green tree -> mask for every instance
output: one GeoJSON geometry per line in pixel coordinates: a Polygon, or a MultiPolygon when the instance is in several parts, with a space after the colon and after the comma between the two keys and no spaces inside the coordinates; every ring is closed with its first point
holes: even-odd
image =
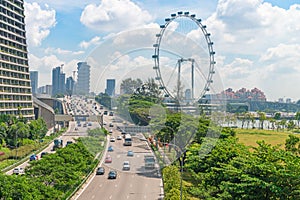
{"type": "Polygon", "coordinates": [[[260,129],[264,129],[264,122],[267,118],[266,119],[266,114],[263,112],[258,112],[260,123],[260,129]]]}
{"type": "Polygon", "coordinates": [[[280,120],[281,118],[281,113],[280,112],[276,112],[274,116],[275,121],[276,120],[280,120]]]}
{"type": "Polygon", "coordinates": [[[108,94],[104,93],[100,93],[99,95],[95,97],[95,99],[96,101],[109,109],[113,108],[112,107],[112,99],[108,94]]]}
{"type": "Polygon", "coordinates": [[[286,139],[285,146],[286,151],[288,151],[292,152],[296,154],[299,153],[299,144],[300,138],[296,136],[290,134],[288,138],[286,139]]]}
{"type": "Polygon", "coordinates": [[[2,145],[4,140],[7,136],[7,132],[8,128],[6,124],[7,123],[1,122],[0,123],[0,145],[2,145]]]}
{"type": "Polygon", "coordinates": [[[47,126],[45,122],[42,118],[40,118],[36,120],[32,120],[29,125],[29,139],[35,140],[36,139],[40,139],[44,137],[45,137],[45,136],[47,132],[48,131],[47,126]]]}
{"type": "Polygon", "coordinates": [[[123,79],[120,85],[120,89],[122,94],[133,94],[136,90],[138,88],[142,85],[142,81],[141,79],[137,79],[135,80],[131,78],[128,78],[124,80],[123,79]]]}
{"type": "Polygon", "coordinates": [[[297,120],[297,125],[299,129],[300,114],[300,112],[296,112],[295,117],[296,122],[297,120]]]}
{"type": "Polygon", "coordinates": [[[293,120],[289,120],[287,123],[287,129],[290,130],[294,129],[296,125],[293,120]]]}

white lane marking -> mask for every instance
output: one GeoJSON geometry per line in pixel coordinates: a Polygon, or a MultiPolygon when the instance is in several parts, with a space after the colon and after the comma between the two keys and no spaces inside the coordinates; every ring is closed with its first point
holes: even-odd
{"type": "Polygon", "coordinates": [[[93,200],[95,197],[95,195],[93,195],[92,198],[93,200]]]}
{"type": "Polygon", "coordinates": [[[129,199],[129,195],[127,195],[127,199],[129,199]]]}
{"type": "Polygon", "coordinates": [[[102,187],[102,184],[100,184],[99,187],[102,187]]]}
{"type": "Polygon", "coordinates": [[[130,184],[130,187],[132,187],[132,184],[130,184]]]}
{"type": "Polygon", "coordinates": [[[117,185],[116,183],[115,187],[119,186],[117,185]]]}
{"type": "Polygon", "coordinates": [[[117,158],[120,158],[120,155],[117,155],[117,158]]]}
{"type": "Polygon", "coordinates": [[[112,199],[112,195],[108,198],[111,199],[112,199]]]}
{"type": "Polygon", "coordinates": [[[140,155],[135,156],[138,157],[140,157],[140,155]]]}
{"type": "Polygon", "coordinates": [[[148,196],[144,195],[144,199],[148,198],[146,197],[148,196]]]}

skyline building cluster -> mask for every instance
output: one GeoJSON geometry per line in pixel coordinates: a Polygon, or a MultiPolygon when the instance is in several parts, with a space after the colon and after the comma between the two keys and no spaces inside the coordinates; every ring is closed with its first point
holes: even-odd
{"type": "Polygon", "coordinates": [[[23,1],[7,1],[1,0],[0,3],[0,75],[0,114],[22,115],[24,117],[30,119],[34,119],[34,112],[32,96],[32,92],[28,62],[28,55],[25,31],[24,8],[23,1]]]}
{"type": "Polygon", "coordinates": [[[228,88],[220,93],[219,96],[226,97],[227,100],[239,100],[256,101],[267,101],[267,99],[264,93],[260,89],[256,88],[249,90],[245,88],[242,88],[236,91],[235,92],[232,88],[228,88]]]}
{"type": "Polygon", "coordinates": [[[75,80],[72,76],[67,77],[66,79],[66,75],[63,71],[63,64],[52,69],[52,85],[47,85],[38,87],[38,72],[36,71],[30,71],[31,76],[30,76],[32,88],[33,91],[35,87],[37,92],[32,94],[45,94],[53,96],[53,97],[63,95],[71,95],[75,94],[84,95],[89,94],[90,90],[90,66],[85,62],[79,62],[78,65],[77,70],[78,68],[77,75],[78,73],[77,79],[77,83],[75,80]]]}

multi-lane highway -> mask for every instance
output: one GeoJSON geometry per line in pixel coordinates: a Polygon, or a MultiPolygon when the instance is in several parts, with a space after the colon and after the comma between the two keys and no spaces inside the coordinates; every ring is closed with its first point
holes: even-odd
{"type": "MultiPolygon", "coordinates": [[[[65,147],[68,140],[69,141],[75,142],[75,138],[87,136],[87,130],[88,128],[92,129],[100,127],[99,123],[95,122],[90,122],[92,126],[86,126],[82,125],[86,122],[81,122],[81,126],[78,126],[77,122],[73,121],[71,121],[70,123],[69,121],[69,126],[66,132],[58,138],[63,140],[63,147],[65,147]]],[[[41,153],[44,152],[51,153],[55,153],[55,151],[52,151],[54,143],[52,141],[48,146],[39,153],[37,154],[36,155],[38,159],[41,159],[41,153]]],[[[73,99],[73,101],[74,106],[76,104],[76,108],[74,107],[74,110],[82,110],[83,103],[84,102],[79,99],[81,98],[77,98],[73,99]]],[[[29,157],[28,160],[25,162],[15,167],[16,168],[23,168],[26,172],[26,167],[30,164],[29,157]]],[[[13,174],[13,169],[7,171],[6,174],[9,175],[13,174]]],[[[91,105],[85,103],[85,107],[92,107],[92,103],[91,105]]],[[[70,98],[67,102],[71,103],[71,102],[70,98]]]]}
{"type": "MultiPolygon", "coordinates": [[[[122,134],[117,128],[118,124],[114,121],[115,116],[104,115],[105,128],[112,131],[111,135],[109,136],[107,146],[112,146],[115,151],[109,152],[105,151],[99,166],[103,166],[105,169],[105,175],[96,175],[93,173],[89,180],[71,199],[86,200],[98,199],[117,200],[140,200],[147,199],[149,200],[162,199],[162,182],[158,166],[154,169],[148,170],[144,169],[144,155],[153,155],[143,136],[138,134],[132,137],[133,142],[131,146],[123,146],[124,139],[118,140],[116,139],[115,142],[110,142],[109,138],[111,136],[117,137],[122,134]],[[113,170],[117,171],[117,179],[108,179],[108,171],[113,170]],[[124,161],[129,161],[130,165],[130,170],[123,171],[123,165],[124,161]],[[104,158],[109,155],[112,159],[112,163],[105,163],[104,158]],[[130,149],[133,153],[133,156],[128,156],[127,153],[130,149]],[[108,126],[112,123],[113,127],[108,126]]],[[[99,110],[100,105],[95,105],[95,102],[85,101],[83,98],[77,97],[71,99],[67,99],[69,114],[76,115],[98,115],[105,110],[99,110]]],[[[85,121],[81,121],[79,126],[78,119],[69,123],[68,131],[58,138],[64,140],[64,147],[67,141],[74,141],[75,138],[87,136],[87,128],[93,129],[101,126],[96,122],[90,122],[90,126],[85,121]]],[[[54,153],[53,148],[53,142],[41,152],[54,153]]],[[[29,160],[17,167],[25,168],[30,164],[29,160]]],[[[6,174],[12,174],[14,170],[10,170],[6,174]]],[[[39,153],[38,158],[42,157],[39,153]]]]}
{"type": "MultiPolygon", "coordinates": [[[[89,183],[85,185],[85,187],[74,196],[73,199],[84,200],[100,199],[125,200],[129,199],[132,200],[141,200],[146,199],[150,200],[161,199],[162,191],[162,182],[158,167],[150,170],[144,168],[144,155],[151,155],[152,153],[145,140],[141,140],[143,136],[138,134],[132,138],[133,140],[132,146],[123,146],[124,140],[115,140],[115,142],[109,142],[108,146],[112,146],[114,150],[113,152],[105,152],[104,157],[109,155],[112,159],[112,163],[101,162],[100,166],[105,168],[105,175],[93,175],[89,183]],[[108,172],[111,170],[117,170],[117,179],[108,179],[108,172]],[[130,171],[122,170],[124,161],[129,161],[130,165],[130,171]],[[132,156],[128,156],[127,153],[130,149],[135,154],[132,156]]],[[[107,129],[112,129],[112,134],[110,135],[116,138],[122,133],[117,128],[118,123],[113,123],[114,127],[108,127],[115,116],[109,116],[105,115],[104,119],[107,129]]]]}

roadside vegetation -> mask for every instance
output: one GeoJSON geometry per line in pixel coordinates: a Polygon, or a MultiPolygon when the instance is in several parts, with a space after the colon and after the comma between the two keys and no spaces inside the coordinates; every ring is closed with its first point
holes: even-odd
{"type": "Polygon", "coordinates": [[[223,125],[228,124],[228,127],[222,127],[214,123],[209,116],[204,115],[196,117],[192,117],[184,113],[171,111],[166,109],[162,118],[155,116],[155,112],[150,112],[154,105],[159,105],[161,101],[157,88],[150,84],[137,86],[131,86],[140,81],[127,80],[122,83],[124,91],[132,91],[136,92],[118,97],[118,113],[125,116],[129,114],[134,123],[138,125],[150,125],[153,129],[153,136],[148,139],[160,164],[163,168],[162,172],[164,185],[165,200],[179,200],[181,195],[183,199],[193,200],[198,199],[279,199],[300,199],[300,139],[295,133],[299,132],[300,113],[297,113],[294,119],[285,119],[277,112],[273,118],[268,118],[264,112],[258,112],[257,116],[245,112],[225,115],[223,125]],[[242,124],[242,128],[232,128],[238,119],[242,124]],[[171,165],[165,167],[165,157],[172,161],[171,165]],[[181,164],[183,171],[181,175],[181,164]],[[132,87],[138,88],[133,90],[132,87]]]}
{"type": "Polygon", "coordinates": [[[25,175],[20,176],[16,175],[7,176],[7,175],[0,174],[0,199],[25,199],[29,200],[58,199],[66,199],[77,187],[87,175],[90,171],[94,169],[98,162],[80,139],[75,143],[71,144],[64,148],[58,150],[53,154],[48,154],[40,160],[36,161],[32,161],[26,171],[25,175]]]}
{"type": "Polygon", "coordinates": [[[39,149],[44,146],[55,137],[60,133],[66,131],[63,129],[56,133],[49,136],[45,136],[48,130],[46,124],[43,119],[40,119],[28,121],[21,116],[1,115],[0,118],[0,169],[3,169],[8,166],[27,156],[31,153],[39,149]]]}

